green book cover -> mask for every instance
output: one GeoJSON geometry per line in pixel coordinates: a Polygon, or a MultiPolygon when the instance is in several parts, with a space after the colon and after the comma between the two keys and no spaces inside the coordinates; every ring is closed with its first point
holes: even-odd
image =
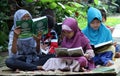
{"type": "Polygon", "coordinates": [[[44,34],[48,33],[48,20],[46,16],[41,17],[32,19],[33,21],[34,33],[34,34],[38,34],[38,32],[42,32],[42,34],[44,34]]]}
{"type": "Polygon", "coordinates": [[[21,35],[20,33],[19,38],[26,38],[34,36],[32,35],[36,35],[39,33],[37,32],[42,32],[42,34],[46,34],[48,31],[48,20],[46,16],[42,16],[44,17],[35,18],[30,20],[24,20],[18,21],[17,20],[16,25],[21,27],[21,35]]]}
{"type": "Polygon", "coordinates": [[[31,37],[33,35],[32,24],[32,20],[21,20],[23,21],[18,21],[16,22],[17,26],[20,26],[21,30],[21,35],[20,33],[19,38],[24,38],[31,37]]]}

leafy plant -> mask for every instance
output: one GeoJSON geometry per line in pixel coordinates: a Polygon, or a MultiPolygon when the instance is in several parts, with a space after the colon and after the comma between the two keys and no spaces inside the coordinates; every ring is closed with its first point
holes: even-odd
{"type": "Polygon", "coordinates": [[[8,28],[7,21],[9,18],[7,14],[9,12],[8,7],[8,1],[6,0],[1,0],[0,3],[0,8],[1,8],[0,12],[1,10],[0,15],[0,47],[4,47],[1,49],[6,50],[7,45],[8,41],[7,43],[8,39],[8,33],[9,29],[8,28]]]}
{"type": "Polygon", "coordinates": [[[98,8],[106,8],[104,9],[108,10],[108,5],[105,5],[107,4],[98,0],[94,0],[94,2],[90,4],[84,4],[84,5],[71,0],[70,1],[68,0],[21,0],[24,5],[24,8],[28,9],[32,14],[33,17],[36,17],[41,15],[42,10],[49,8],[53,10],[56,14],[56,21],[58,22],[62,22],[64,18],[69,17],[75,17],[73,18],[77,19],[79,27],[82,29],[87,25],[87,19],[86,21],[87,17],[87,12],[86,12],[89,6],[92,6],[98,8]],[[32,7],[29,7],[30,6],[32,7]]]}

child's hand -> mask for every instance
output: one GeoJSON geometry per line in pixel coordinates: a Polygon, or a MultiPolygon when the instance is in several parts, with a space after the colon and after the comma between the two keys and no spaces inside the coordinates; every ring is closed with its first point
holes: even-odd
{"type": "Polygon", "coordinates": [[[116,52],[115,54],[115,58],[120,58],[120,52],[116,52]]]}
{"type": "Polygon", "coordinates": [[[84,54],[85,57],[89,60],[91,57],[89,54],[84,54]]]}
{"type": "Polygon", "coordinates": [[[33,36],[36,41],[36,42],[40,42],[42,35],[42,33],[40,31],[37,36],[35,35],[33,35],[33,36]]]}
{"type": "Polygon", "coordinates": [[[14,36],[18,37],[19,36],[21,32],[21,28],[20,27],[16,27],[14,31],[14,36]]]}
{"type": "Polygon", "coordinates": [[[114,42],[113,45],[116,46],[117,44],[117,42],[114,42]]]}
{"type": "Polygon", "coordinates": [[[89,60],[95,56],[94,51],[90,49],[88,51],[87,49],[84,55],[88,60],[89,60]]]}

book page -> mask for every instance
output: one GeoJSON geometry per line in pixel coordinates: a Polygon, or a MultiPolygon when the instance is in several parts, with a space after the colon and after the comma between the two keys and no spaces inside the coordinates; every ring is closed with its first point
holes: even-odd
{"type": "Polygon", "coordinates": [[[82,47],[78,47],[76,48],[72,48],[68,49],[69,55],[73,57],[77,57],[82,56],[84,55],[84,51],[83,51],[82,47]]]}
{"type": "Polygon", "coordinates": [[[48,17],[45,16],[41,17],[31,19],[33,20],[33,22],[41,20],[46,18],[48,17]]]}
{"type": "Polygon", "coordinates": [[[79,48],[69,48],[71,49],[63,48],[55,48],[56,52],[56,55],[60,57],[79,57],[84,55],[84,53],[82,47],[77,47],[79,48]]]}
{"type": "Polygon", "coordinates": [[[68,57],[69,55],[67,49],[68,48],[55,48],[56,54],[58,57],[68,57]]]}
{"type": "Polygon", "coordinates": [[[104,42],[96,45],[93,47],[96,48],[103,46],[108,45],[113,43],[112,39],[111,41],[104,42]]]}

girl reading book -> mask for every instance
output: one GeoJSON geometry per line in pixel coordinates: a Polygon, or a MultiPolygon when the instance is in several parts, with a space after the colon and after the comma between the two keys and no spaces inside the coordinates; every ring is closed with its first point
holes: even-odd
{"type": "MultiPolygon", "coordinates": [[[[55,48],[59,47],[58,46],[58,37],[56,32],[53,28],[55,24],[54,18],[52,16],[48,15],[45,16],[48,18],[48,33],[43,35],[41,41],[42,39],[43,44],[41,44],[41,48],[42,50],[47,51],[49,51],[45,54],[55,54],[55,48]],[[43,48],[44,49],[42,49],[42,48],[43,48]],[[46,48],[46,49],[45,50],[45,48],[46,48]]],[[[43,53],[44,55],[44,52],[43,53]]]]}
{"type": "MultiPolygon", "coordinates": [[[[120,44],[119,44],[116,42],[114,42],[115,49],[116,53],[115,54],[115,58],[119,58],[120,56],[120,44]]],[[[99,9],[102,15],[102,21],[104,24],[107,20],[107,14],[105,9],[99,9]]],[[[107,25],[107,26],[111,31],[112,34],[114,30],[114,27],[112,27],[107,25]]]]}
{"type": "MultiPolygon", "coordinates": [[[[90,44],[93,45],[97,45],[97,44],[113,40],[112,37],[110,30],[102,23],[102,17],[101,12],[97,9],[93,7],[90,7],[88,10],[88,15],[87,13],[88,17],[88,24],[86,28],[81,31],[87,36],[90,41],[90,44]]],[[[106,46],[105,48],[105,46],[100,49],[96,50],[95,51],[95,57],[93,59],[96,65],[100,65],[109,66],[113,64],[113,61],[112,60],[114,56],[115,52],[115,47],[112,45],[108,46],[106,46]]]]}
{"type": "Polygon", "coordinates": [[[21,20],[25,20],[32,19],[32,18],[31,14],[26,10],[24,9],[20,9],[16,11],[14,15],[14,24],[11,31],[10,30],[9,39],[8,49],[9,53],[9,58],[7,58],[5,62],[7,66],[8,67],[12,69],[13,70],[18,70],[16,69],[23,70],[39,70],[41,66],[39,65],[43,65],[47,60],[48,59],[51,57],[53,57],[53,55],[48,55],[42,56],[41,54],[40,47],[41,33],[38,33],[38,35],[34,37],[24,38],[22,39],[18,37],[20,35],[21,31],[20,27],[17,27],[16,25],[16,21],[21,20]]]}
{"type": "Polygon", "coordinates": [[[84,55],[83,56],[75,57],[64,57],[50,58],[42,67],[42,69],[47,70],[59,70],[66,71],[64,70],[71,71],[80,71],[81,68],[82,71],[86,71],[86,68],[93,69],[94,67],[94,66],[91,60],[92,58],[93,56],[94,58],[94,53],[91,46],[90,47],[89,41],[86,36],[82,33],[78,26],[78,25],[77,21],[73,18],[67,18],[63,21],[62,28],[62,34],[64,35],[63,40],[61,44],[61,47],[66,48],[73,48],[82,47],[84,51],[84,55]],[[89,65],[90,61],[91,63],[90,68],[89,65]]]}

